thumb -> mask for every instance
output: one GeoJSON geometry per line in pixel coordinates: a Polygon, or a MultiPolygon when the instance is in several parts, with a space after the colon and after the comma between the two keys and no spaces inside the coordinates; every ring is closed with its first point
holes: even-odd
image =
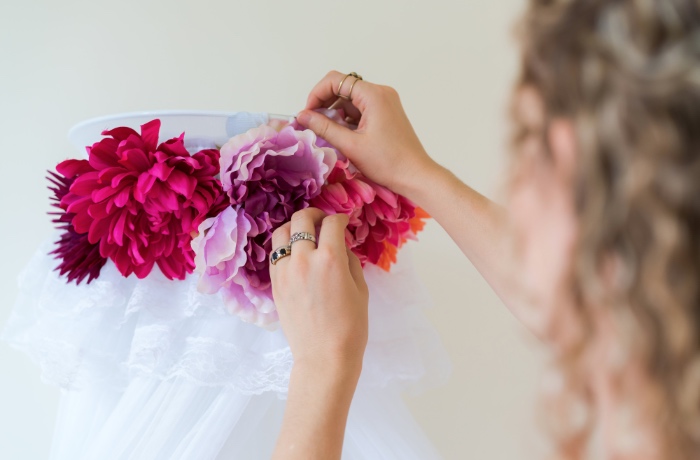
{"type": "Polygon", "coordinates": [[[352,137],[358,135],[350,129],[341,125],[322,114],[315,111],[306,109],[298,113],[296,117],[297,121],[303,126],[313,131],[318,136],[322,138],[333,146],[345,153],[345,151],[352,141],[352,137]]]}

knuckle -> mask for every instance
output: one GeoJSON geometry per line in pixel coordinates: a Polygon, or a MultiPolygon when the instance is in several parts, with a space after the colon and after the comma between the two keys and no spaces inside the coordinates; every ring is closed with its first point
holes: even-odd
{"type": "Polygon", "coordinates": [[[292,272],[294,277],[300,282],[304,280],[309,269],[309,260],[306,253],[297,253],[291,257],[290,261],[293,266],[292,272]]]}
{"type": "Polygon", "coordinates": [[[362,79],[361,83],[364,87],[363,89],[366,93],[370,93],[375,94],[379,92],[381,92],[382,85],[368,81],[362,79]]]}
{"type": "Polygon", "coordinates": [[[332,267],[336,263],[336,259],[335,255],[333,251],[326,247],[320,247],[314,252],[317,260],[321,268],[326,270],[332,267]]]}
{"type": "Polygon", "coordinates": [[[327,213],[321,209],[316,207],[311,206],[305,209],[307,210],[307,211],[310,215],[316,222],[317,218],[321,220],[327,216],[327,213]]]}
{"type": "Polygon", "coordinates": [[[272,239],[274,240],[278,238],[280,236],[281,232],[281,227],[279,227],[273,231],[272,235],[272,239]]]}
{"type": "Polygon", "coordinates": [[[330,123],[328,121],[322,120],[324,121],[319,122],[317,133],[319,137],[324,138],[327,136],[329,128],[330,123]]]}
{"type": "Polygon", "coordinates": [[[287,273],[279,273],[277,276],[277,280],[272,284],[273,290],[273,296],[277,302],[278,301],[289,298],[291,293],[290,288],[292,286],[294,286],[294,282],[291,278],[287,273]]]}
{"type": "Polygon", "coordinates": [[[291,222],[298,222],[301,220],[310,220],[315,222],[319,221],[321,217],[327,215],[321,209],[314,207],[308,207],[297,211],[293,213],[289,223],[291,232],[291,222]]]}
{"type": "Polygon", "coordinates": [[[382,85],[381,89],[383,94],[387,97],[394,98],[398,98],[399,96],[398,91],[394,88],[390,86],[386,85],[382,85]]]}
{"type": "Polygon", "coordinates": [[[351,133],[344,141],[344,148],[348,151],[354,152],[355,151],[359,149],[359,137],[355,133],[351,133]]]}
{"type": "Polygon", "coordinates": [[[287,225],[288,224],[284,224],[273,231],[272,236],[273,239],[277,239],[285,232],[287,225]]]}
{"type": "Polygon", "coordinates": [[[298,221],[298,220],[306,218],[310,213],[312,208],[306,208],[297,211],[293,213],[291,220],[294,221],[298,221]]]}
{"type": "Polygon", "coordinates": [[[344,225],[346,225],[349,219],[348,215],[343,213],[335,213],[337,214],[332,214],[327,216],[323,219],[323,223],[326,224],[334,224],[338,223],[344,225]]]}

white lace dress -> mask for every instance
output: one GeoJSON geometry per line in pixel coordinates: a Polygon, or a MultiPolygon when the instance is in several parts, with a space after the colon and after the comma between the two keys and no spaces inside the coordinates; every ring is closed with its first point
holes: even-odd
{"type": "MultiPolygon", "coordinates": [[[[196,273],[183,280],[169,280],[156,268],[145,278],[123,277],[110,260],[102,269],[100,276],[89,284],[70,284],[53,269],[58,262],[49,255],[58,234],[45,240],[18,278],[19,296],[1,338],[26,353],[41,367],[43,381],[62,388],[50,460],[170,459],[269,459],[281,425],[292,359],[283,331],[271,332],[245,322],[227,312],[219,295],[199,294],[196,273]]],[[[390,273],[370,264],[364,269],[370,290],[370,331],[362,375],[350,410],[343,451],[343,459],[431,459],[440,458],[403,403],[400,392],[415,391],[445,382],[451,366],[440,340],[422,312],[431,301],[414,271],[408,248],[402,249],[390,273]]]]}

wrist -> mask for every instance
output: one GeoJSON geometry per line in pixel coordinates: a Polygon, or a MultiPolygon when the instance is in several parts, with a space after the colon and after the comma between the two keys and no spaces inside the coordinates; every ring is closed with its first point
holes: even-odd
{"type": "Polygon", "coordinates": [[[283,424],[273,458],[278,459],[317,459],[340,458],[347,419],[354,395],[359,374],[352,365],[339,361],[335,364],[325,364],[315,356],[310,360],[299,359],[295,357],[290,379],[283,424]]]}
{"type": "Polygon", "coordinates": [[[303,359],[295,359],[292,369],[292,378],[310,384],[336,388],[341,387],[354,390],[361,374],[362,364],[362,360],[342,360],[326,361],[303,359]]]}
{"type": "Polygon", "coordinates": [[[445,179],[445,175],[449,173],[449,171],[431,158],[427,154],[425,160],[416,166],[412,172],[404,175],[394,190],[398,193],[406,197],[413,202],[420,206],[424,206],[425,197],[430,196],[436,184],[445,179]]]}

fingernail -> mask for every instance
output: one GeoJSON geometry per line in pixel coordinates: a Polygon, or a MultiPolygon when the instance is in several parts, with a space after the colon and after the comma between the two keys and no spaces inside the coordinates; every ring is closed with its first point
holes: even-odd
{"type": "Polygon", "coordinates": [[[297,121],[306,126],[309,123],[310,119],[310,115],[307,111],[302,111],[296,114],[297,121]]]}

